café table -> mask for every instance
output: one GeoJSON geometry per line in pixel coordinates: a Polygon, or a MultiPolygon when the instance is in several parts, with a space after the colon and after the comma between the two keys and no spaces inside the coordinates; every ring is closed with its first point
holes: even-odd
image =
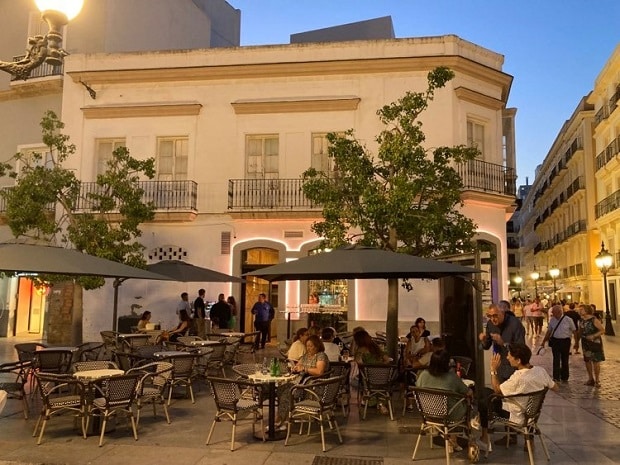
{"type": "MultiPolygon", "coordinates": [[[[73,377],[81,381],[83,381],[86,387],[86,393],[88,406],[92,402],[95,396],[95,390],[94,383],[105,378],[123,375],[126,371],[118,369],[96,369],[94,370],[86,370],[73,373],[73,377]]],[[[99,435],[101,431],[101,421],[99,417],[95,416],[92,422],[89,422],[89,431],[87,431],[87,435],[99,435]]],[[[109,423],[105,430],[110,433],[116,429],[114,423],[109,423]]]]}
{"type": "Polygon", "coordinates": [[[189,345],[199,347],[205,347],[207,346],[221,344],[219,341],[211,340],[193,340],[195,341],[190,341],[189,345]]]}
{"type": "Polygon", "coordinates": [[[223,336],[230,337],[238,337],[240,338],[245,336],[245,333],[239,332],[221,332],[217,334],[219,334],[223,336]]]}
{"type": "Polygon", "coordinates": [[[125,373],[123,370],[117,369],[98,369],[94,370],[87,370],[75,372],[73,375],[74,378],[90,381],[97,380],[102,378],[121,375],[125,373]]]}
{"type": "Polygon", "coordinates": [[[169,351],[162,351],[153,353],[153,357],[154,359],[163,360],[169,358],[171,358],[177,356],[182,356],[190,354],[192,352],[180,351],[171,350],[169,351]]]}
{"type": "MultiPolygon", "coordinates": [[[[252,374],[247,374],[247,376],[254,384],[267,384],[268,388],[268,411],[269,415],[268,422],[268,428],[266,440],[271,441],[284,439],[286,436],[286,431],[276,431],[275,422],[276,386],[281,383],[292,381],[297,377],[297,374],[288,374],[288,373],[277,376],[273,376],[270,374],[265,374],[260,371],[258,371],[252,374]]],[[[256,434],[257,438],[262,440],[262,434],[256,434]]]]}

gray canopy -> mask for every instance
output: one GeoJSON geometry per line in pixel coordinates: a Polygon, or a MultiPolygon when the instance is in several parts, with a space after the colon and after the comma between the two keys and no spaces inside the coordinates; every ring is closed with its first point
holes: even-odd
{"type": "Polygon", "coordinates": [[[174,280],[182,282],[226,282],[241,283],[246,281],[240,278],[206,268],[196,266],[186,262],[178,260],[165,260],[153,264],[147,265],[147,269],[152,272],[166,276],[174,280]]]}

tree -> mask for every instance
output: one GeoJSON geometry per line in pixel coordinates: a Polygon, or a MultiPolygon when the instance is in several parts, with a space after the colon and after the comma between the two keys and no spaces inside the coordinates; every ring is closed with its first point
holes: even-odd
{"type": "MultiPolygon", "coordinates": [[[[153,158],[138,160],[131,157],[126,147],[120,147],[114,151],[104,173],[97,176],[96,187],[86,192],[81,188],[81,183],[72,170],[66,168],[62,165],[75,151],[75,145],[69,143],[69,136],[62,134],[64,125],[53,111],[47,111],[41,120],[42,140],[49,153],[18,153],[7,162],[0,164],[0,176],[9,176],[17,180],[14,187],[0,191],[0,195],[5,199],[8,224],[15,237],[23,236],[71,246],[76,249],[100,257],[138,267],[145,267],[142,244],[137,240],[141,235],[140,224],[154,217],[154,205],[142,201],[143,191],[139,186],[140,178],[153,179],[155,172],[153,158]],[[56,206],[56,213],[51,213],[50,206],[56,206]]],[[[73,338],[77,343],[81,340],[82,300],[82,289],[96,289],[106,283],[102,277],[79,277],[77,281],[74,310],[72,318],[73,338]]],[[[43,278],[51,283],[72,278],[50,275],[43,278]]]]}
{"type": "MultiPolygon", "coordinates": [[[[356,139],[352,129],[341,135],[330,133],[327,137],[330,144],[328,156],[334,159],[335,173],[324,173],[311,168],[303,172],[303,191],[308,198],[323,207],[323,220],[313,224],[312,230],[323,239],[324,245],[334,247],[350,242],[425,257],[434,257],[462,252],[469,249],[476,227],[472,220],[460,213],[462,181],[454,166],[477,157],[480,153],[476,148],[464,146],[425,148],[425,137],[419,117],[433,99],[436,90],[444,87],[455,75],[451,70],[441,67],[429,72],[427,77],[428,85],[425,92],[408,92],[398,100],[379,109],[377,115],[385,127],[375,139],[378,144],[377,155],[373,156],[365,146],[356,139]]],[[[388,282],[388,314],[386,326],[389,354],[395,356],[398,326],[398,281],[391,278],[388,282]]]]}

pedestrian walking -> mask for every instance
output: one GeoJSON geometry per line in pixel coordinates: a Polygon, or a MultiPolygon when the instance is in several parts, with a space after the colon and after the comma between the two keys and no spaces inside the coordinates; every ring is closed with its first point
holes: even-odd
{"type": "Polygon", "coordinates": [[[595,317],[595,309],[590,305],[581,305],[580,310],[582,320],[580,323],[579,334],[580,336],[584,360],[589,379],[585,384],[589,386],[601,387],[599,378],[600,372],[600,362],[605,360],[601,336],[604,334],[604,329],[599,319],[595,317]]]}
{"type": "Polygon", "coordinates": [[[547,341],[552,350],[553,360],[553,379],[557,382],[567,382],[569,378],[569,361],[571,337],[576,334],[577,330],[572,319],[563,313],[563,309],[561,305],[555,305],[550,309],[551,317],[548,324],[548,328],[540,347],[543,347],[547,341]]]}

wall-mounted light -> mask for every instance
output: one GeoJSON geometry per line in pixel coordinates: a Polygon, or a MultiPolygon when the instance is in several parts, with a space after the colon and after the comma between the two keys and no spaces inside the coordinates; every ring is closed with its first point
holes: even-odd
{"type": "Polygon", "coordinates": [[[62,65],[64,57],[67,53],[62,47],[62,27],[79,14],[85,0],[34,0],[41,13],[42,18],[48,25],[49,29],[46,35],[38,35],[28,38],[29,46],[23,59],[13,62],[0,61],[0,70],[7,72],[19,79],[27,80],[31,71],[44,63],[54,66],[62,65]]]}

